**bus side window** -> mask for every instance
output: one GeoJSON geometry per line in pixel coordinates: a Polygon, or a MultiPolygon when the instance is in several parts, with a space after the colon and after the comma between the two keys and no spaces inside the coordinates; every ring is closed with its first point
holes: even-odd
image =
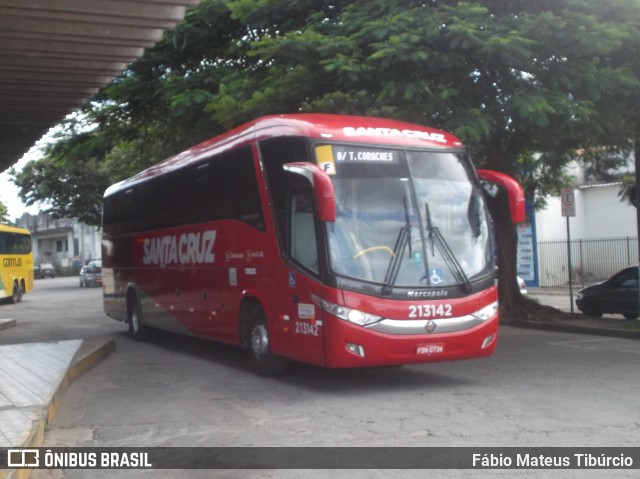
{"type": "Polygon", "coordinates": [[[291,258],[315,273],[319,273],[318,264],[318,256],[315,223],[313,208],[313,195],[311,190],[306,189],[291,192],[289,196],[290,226],[290,252],[291,258]]]}

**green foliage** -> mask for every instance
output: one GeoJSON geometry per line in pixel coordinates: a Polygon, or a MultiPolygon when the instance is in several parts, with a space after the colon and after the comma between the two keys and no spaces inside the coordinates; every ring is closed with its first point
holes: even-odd
{"type": "Polygon", "coordinates": [[[0,200],[0,224],[9,224],[10,221],[8,215],[8,209],[0,200]]]}
{"type": "Polygon", "coordinates": [[[98,170],[95,162],[91,161],[68,165],[62,165],[46,160],[30,162],[20,173],[14,172],[15,182],[21,189],[21,198],[27,206],[47,201],[45,211],[51,212],[54,217],[74,217],[88,224],[99,224],[101,212],[101,201],[102,193],[109,184],[104,177],[98,170]]]}
{"type": "Polygon", "coordinates": [[[622,180],[622,187],[618,194],[621,202],[626,202],[633,205],[637,208],[638,206],[637,195],[636,190],[635,177],[631,176],[624,176],[622,180]]]}

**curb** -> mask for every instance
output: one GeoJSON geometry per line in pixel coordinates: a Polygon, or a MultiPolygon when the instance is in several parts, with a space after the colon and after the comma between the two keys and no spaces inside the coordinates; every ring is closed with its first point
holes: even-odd
{"type": "MultiPolygon", "coordinates": [[[[46,427],[54,418],[66,392],[72,383],[83,374],[93,368],[115,350],[115,341],[111,339],[103,340],[84,341],[74,356],[65,374],[48,403],[43,404],[43,409],[36,420],[32,422],[31,429],[25,433],[26,439],[23,444],[17,446],[22,448],[39,447],[43,445],[46,427]]],[[[0,472],[0,479],[28,479],[33,469],[14,469],[0,472]]]]}
{"type": "Polygon", "coordinates": [[[8,319],[0,319],[0,330],[8,329],[16,326],[17,322],[15,319],[11,318],[6,318],[8,319]]]}
{"type": "Polygon", "coordinates": [[[640,339],[640,331],[606,328],[601,328],[586,326],[575,324],[568,324],[560,322],[555,323],[547,322],[536,322],[520,320],[511,320],[504,324],[520,327],[542,330],[549,330],[553,331],[575,333],[596,335],[622,338],[627,339],[640,339]]]}
{"type": "Polygon", "coordinates": [[[47,413],[46,424],[50,423],[53,419],[64,396],[69,386],[83,374],[94,367],[115,350],[115,342],[112,338],[108,340],[90,341],[84,341],[72,360],[67,372],[53,395],[52,399],[46,407],[47,413]]]}

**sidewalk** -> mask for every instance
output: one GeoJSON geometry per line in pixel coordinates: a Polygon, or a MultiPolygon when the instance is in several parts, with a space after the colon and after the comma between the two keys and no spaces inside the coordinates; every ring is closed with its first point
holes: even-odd
{"type": "Polygon", "coordinates": [[[640,339],[640,320],[629,320],[620,315],[612,315],[606,314],[599,318],[585,316],[575,306],[575,297],[577,293],[577,287],[574,291],[574,312],[571,314],[570,288],[529,288],[528,298],[535,300],[542,305],[550,306],[561,311],[566,314],[553,314],[551,310],[548,316],[531,320],[519,320],[513,321],[514,325],[565,332],[572,332],[610,336],[634,339],[640,339]]]}
{"type": "MultiPolygon", "coordinates": [[[[16,344],[0,346],[0,448],[19,447],[39,447],[43,444],[45,428],[53,419],[68,387],[81,375],[93,367],[110,354],[116,347],[113,339],[91,341],[73,340],[16,344]]],[[[15,470],[0,470],[0,479],[24,479],[30,476],[31,469],[17,469],[15,470]]],[[[16,322],[12,319],[0,319],[0,330],[15,326],[16,322]]]]}

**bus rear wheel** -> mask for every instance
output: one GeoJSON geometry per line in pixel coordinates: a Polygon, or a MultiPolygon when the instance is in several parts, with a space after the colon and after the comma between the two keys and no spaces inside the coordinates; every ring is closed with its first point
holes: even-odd
{"type": "Polygon", "coordinates": [[[22,285],[17,282],[19,281],[14,281],[13,286],[13,291],[11,299],[12,304],[16,304],[22,301],[22,297],[24,293],[24,290],[22,285]]]}
{"type": "Polygon", "coordinates": [[[245,343],[247,350],[250,369],[257,374],[263,376],[274,376],[282,374],[286,371],[288,365],[288,361],[281,357],[275,355],[271,352],[268,326],[264,312],[260,307],[254,306],[249,314],[247,326],[245,330],[245,343]]]}
{"type": "Polygon", "coordinates": [[[127,302],[127,317],[129,328],[129,334],[134,340],[143,341],[150,339],[152,333],[152,329],[142,324],[141,320],[142,316],[140,304],[136,294],[133,293],[129,295],[127,302]]]}

